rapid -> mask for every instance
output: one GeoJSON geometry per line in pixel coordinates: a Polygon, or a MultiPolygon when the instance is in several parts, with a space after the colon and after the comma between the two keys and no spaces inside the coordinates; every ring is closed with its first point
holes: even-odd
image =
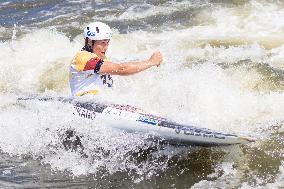
{"type": "MultiPolygon", "coordinates": [[[[58,0],[5,0],[0,2],[0,188],[7,188],[161,188],[282,188],[284,184],[284,62],[284,3],[280,1],[261,0],[199,1],[173,0],[157,1],[134,1],[122,0],[118,1],[58,0]],[[114,30],[107,55],[110,61],[117,62],[147,59],[155,50],[160,50],[163,55],[163,62],[161,66],[130,76],[114,76],[114,87],[93,98],[100,101],[134,106],[155,114],[161,115],[176,121],[225,132],[245,134],[257,138],[256,142],[245,145],[218,147],[175,146],[150,139],[151,135],[143,133],[130,133],[112,129],[103,123],[79,118],[70,113],[71,105],[54,101],[48,102],[31,101],[19,103],[18,98],[34,96],[71,97],[69,85],[69,65],[76,52],[81,49],[84,42],[82,31],[85,25],[95,20],[107,23],[114,30]],[[82,137],[83,153],[78,150],[68,150],[62,143],[65,133],[69,129],[74,130],[78,136],[82,137]]],[[[82,97],[82,100],[93,100],[88,97],[82,97]]]]}

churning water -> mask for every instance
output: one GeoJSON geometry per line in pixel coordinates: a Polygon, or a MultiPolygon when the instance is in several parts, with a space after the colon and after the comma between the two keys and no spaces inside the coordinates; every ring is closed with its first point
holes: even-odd
{"type": "Polygon", "coordinates": [[[37,188],[42,187],[65,188],[284,188],[284,129],[284,3],[280,1],[265,0],[195,1],[180,0],[176,1],[130,1],[126,0],[106,1],[68,0],[5,0],[0,3],[0,188],[37,188]],[[118,62],[147,59],[154,50],[160,50],[164,59],[162,66],[128,77],[114,76],[115,86],[96,97],[100,100],[121,104],[129,104],[180,122],[193,123],[197,126],[234,133],[248,134],[258,138],[257,142],[247,145],[208,148],[183,146],[173,146],[151,140],[151,135],[139,133],[128,133],[118,130],[112,130],[102,123],[74,117],[69,111],[71,105],[54,102],[17,102],[18,97],[41,96],[70,97],[68,66],[74,55],[83,45],[82,30],[86,24],[95,20],[104,22],[110,25],[114,32],[107,55],[111,61],[118,62]],[[80,137],[83,149],[69,150],[61,143],[70,128],[80,137]]]}

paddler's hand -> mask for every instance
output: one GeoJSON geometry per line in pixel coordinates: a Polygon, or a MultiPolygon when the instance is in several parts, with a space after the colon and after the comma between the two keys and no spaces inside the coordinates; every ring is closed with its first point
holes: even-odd
{"type": "Polygon", "coordinates": [[[153,53],[149,60],[150,64],[154,66],[158,66],[157,67],[161,64],[163,59],[162,58],[162,54],[158,51],[157,51],[153,53]]]}

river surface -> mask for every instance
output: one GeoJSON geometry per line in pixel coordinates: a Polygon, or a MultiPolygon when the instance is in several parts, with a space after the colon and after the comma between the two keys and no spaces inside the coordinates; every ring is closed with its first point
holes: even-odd
{"type": "Polygon", "coordinates": [[[67,0],[1,0],[0,5],[0,172],[0,188],[174,188],[240,188],[245,189],[284,188],[284,11],[284,2],[280,0],[179,0],[141,1],[115,0],[111,1],[67,0]],[[112,129],[103,123],[83,119],[69,114],[70,105],[57,102],[19,102],[18,98],[34,96],[70,97],[69,78],[69,64],[76,52],[80,50],[84,42],[82,31],[87,24],[94,21],[103,21],[113,28],[113,35],[107,55],[110,61],[117,62],[148,59],[155,50],[160,50],[164,60],[161,66],[128,77],[114,76],[114,87],[103,91],[95,100],[119,104],[136,106],[146,111],[166,117],[173,120],[219,131],[249,135],[258,139],[251,144],[217,147],[174,146],[151,139],[149,133],[130,133],[112,129]],[[67,149],[62,142],[66,133],[70,129],[80,136],[83,149],[67,149]]]}

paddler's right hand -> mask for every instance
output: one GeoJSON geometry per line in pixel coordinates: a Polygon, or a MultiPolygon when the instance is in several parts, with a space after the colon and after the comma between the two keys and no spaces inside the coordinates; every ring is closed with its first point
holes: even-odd
{"type": "Polygon", "coordinates": [[[162,62],[163,61],[162,54],[158,51],[157,51],[153,53],[150,58],[149,61],[151,65],[156,66],[158,67],[162,62]]]}

